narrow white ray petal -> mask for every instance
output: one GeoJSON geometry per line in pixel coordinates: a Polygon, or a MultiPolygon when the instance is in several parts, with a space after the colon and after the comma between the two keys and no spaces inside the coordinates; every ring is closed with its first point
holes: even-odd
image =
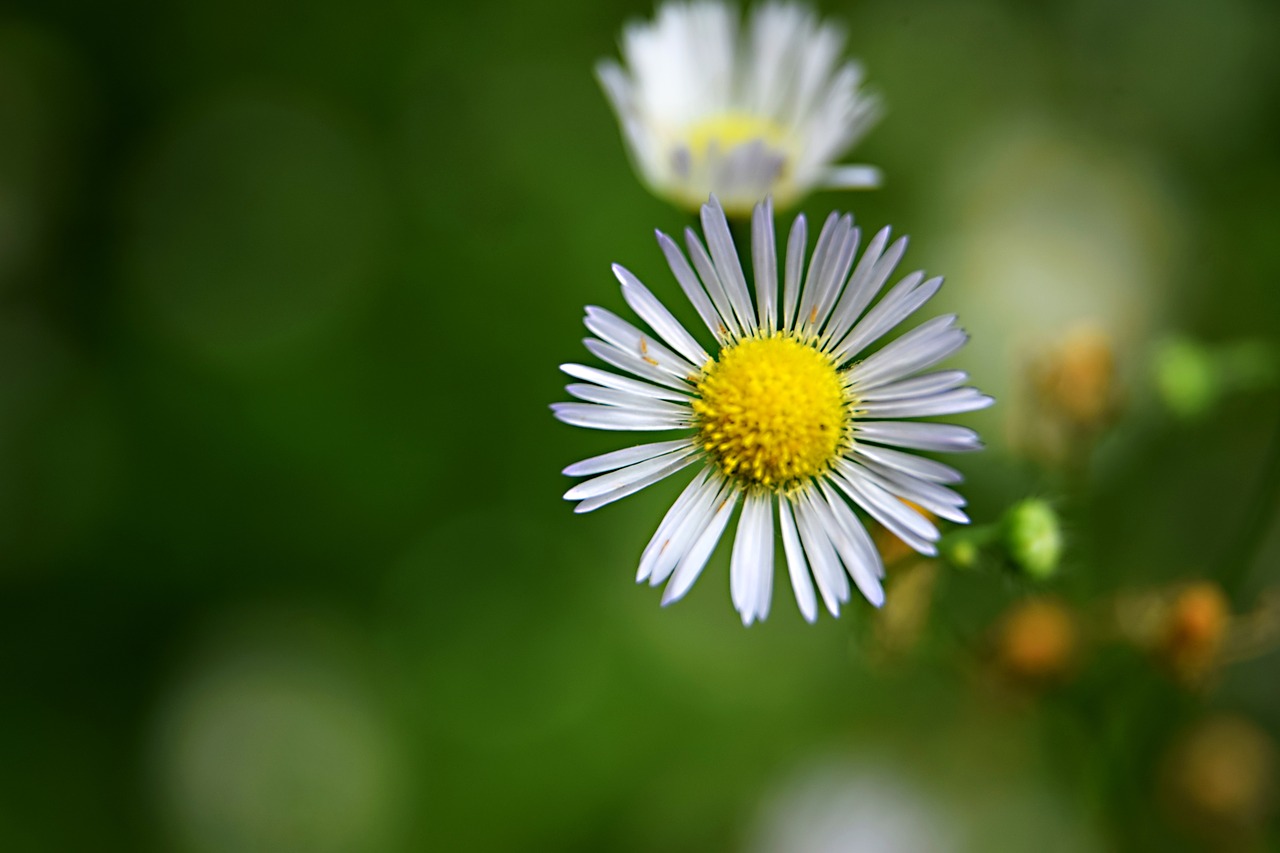
{"type": "Polygon", "coordinates": [[[966,387],[933,395],[894,401],[863,403],[858,408],[862,416],[868,418],[907,418],[951,415],[983,409],[995,403],[994,398],[983,394],[973,387],[966,387]]]}
{"type": "Polygon", "coordinates": [[[828,215],[820,232],[809,266],[800,296],[799,310],[795,324],[796,329],[812,332],[816,316],[816,301],[822,282],[822,277],[827,265],[827,256],[832,249],[832,245],[845,224],[837,212],[833,211],[828,215]]]}
{"type": "Polygon", "coordinates": [[[863,361],[850,368],[848,374],[858,389],[868,389],[893,381],[929,367],[955,353],[967,342],[969,336],[962,330],[953,326],[955,315],[944,315],[928,322],[897,339],[863,361]]]}
{"type": "Polygon", "coordinates": [[[689,425],[688,419],[672,415],[626,410],[613,407],[587,403],[556,403],[551,406],[554,416],[559,420],[570,425],[598,429],[624,431],[657,431],[683,428],[689,425]]]}
{"type": "Polygon", "coordinates": [[[796,505],[796,519],[806,554],[813,568],[814,578],[825,605],[832,616],[838,616],[840,604],[848,601],[850,593],[848,577],[841,567],[838,557],[825,531],[827,524],[825,514],[818,509],[817,499],[810,493],[803,493],[800,500],[796,505]]]}
{"type": "Polygon", "coordinates": [[[772,511],[772,495],[748,495],[744,503],[743,515],[739,518],[739,536],[743,535],[743,524],[747,526],[747,541],[739,558],[731,561],[731,579],[736,572],[741,587],[740,596],[741,607],[737,608],[745,627],[767,616],[771,595],[774,549],[772,511]],[[747,504],[752,504],[752,512],[748,518],[747,504]]]}
{"type": "Polygon", "coordinates": [[[583,342],[588,351],[605,362],[617,368],[628,372],[637,377],[683,392],[692,393],[694,389],[685,378],[677,377],[664,370],[603,341],[588,337],[583,342]]]}
{"type": "Polygon", "coordinates": [[[795,219],[789,234],[785,268],[784,301],[781,328],[789,331],[795,328],[795,317],[804,265],[805,255],[807,251],[807,222],[804,215],[800,214],[795,219]]]}
{"type": "Polygon", "coordinates": [[[572,464],[563,469],[562,473],[569,476],[588,476],[618,469],[662,455],[669,452],[692,446],[692,439],[683,438],[669,441],[642,444],[595,456],[572,464]]]}
{"type": "MultiPolygon", "coordinates": [[[[637,572],[637,582],[648,579],[659,559],[670,555],[676,536],[680,529],[692,516],[696,515],[699,502],[711,503],[720,485],[711,478],[711,467],[703,467],[688,484],[667,512],[642,553],[637,572]]],[[[675,554],[672,558],[673,566],[682,554],[675,554]]]]}
{"type": "Polygon", "coordinates": [[[744,332],[748,334],[755,331],[757,327],[744,274],[722,206],[716,197],[712,196],[701,208],[701,220],[709,249],[716,269],[734,312],[744,332]]]}
{"type": "Polygon", "coordinates": [[[763,509],[758,523],[759,529],[757,534],[760,545],[760,568],[757,575],[757,583],[754,604],[755,619],[762,622],[768,615],[771,608],[775,556],[773,510],[773,499],[771,495],[763,496],[763,509]]]}
{"type": "Polygon", "coordinates": [[[752,223],[752,241],[753,275],[755,283],[759,325],[766,334],[771,334],[778,329],[777,308],[778,284],[777,279],[777,257],[774,226],[772,197],[757,204],[753,210],[752,223]]]}
{"type": "Polygon", "coordinates": [[[767,523],[768,533],[772,533],[771,516],[765,516],[771,506],[771,497],[761,494],[748,494],[744,500],[731,555],[730,574],[731,600],[746,626],[752,623],[757,615],[757,601],[761,584],[759,575],[765,571],[772,572],[772,537],[768,542],[769,555],[766,559],[764,531],[767,523]]]}
{"type": "Polygon", "coordinates": [[[703,569],[719,541],[737,503],[740,492],[734,488],[723,498],[710,523],[681,560],[671,577],[662,597],[662,604],[666,606],[678,600],[685,595],[703,569]]]}
{"type": "Polygon", "coordinates": [[[963,452],[980,450],[983,446],[976,432],[968,428],[956,425],[925,422],[897,421],[880,421],[876,422],[858,422],[855,426],[855,439],[910,449],[941,452],[963,452]]]}
{"type": "Polygon", "coordinates": [[[935,294],[943,282],[941,276],[920,283],[924,277],[923,271],[916,271],[903,278],[880,302],[859,321],[846,337],[833,350],[838,361],[843,361],[858,354],[899,324],[917,310],[935,294]]]}
{"type": "Polygon", "coordinates": [[[687,404],[690,399],[689,395],[638,380],[621,376],[593,367],[573,363],[561,364],[560,369],[570,376],[588,381],[604,387],[632,393],[637,395],[687,404]]]}
{"type": "Polygon", "coordinates": [[[601,496],[641,480],[679,460],[686,458],[696,452],[696,448],[689,446],[672,450],[662,455],[596,476],[577,484],[564,494],[565,500],[580,501],[601,496]]]}
{"type": "Polygon", "coordinates": [[[796,601],[804,619],[811,623],[816,621],[818,611],[816,597],[804,551],[793,515],[790,498],[780,497],[778,501],[781,536],[788,567],[789,576],[796,601]]]}
{"type": "Polygon", "coordinates": [[[914,454],[858,442],[854,447],[855,455],[920,479],[936,483],[959,483],[963,481],[963,475],[955,469],[943,463],[914,454]]]}
{"type": "Polygon", "coordinates": [[[698,494],[695,502],[690,505],[687,516],[670,535],[668,549],[653,559],[651,575],[648,580],[650,586],[656,587],[668,580],[680,562],[707,529],[731,487],[725,481],[714,479],[698,494]]]}
{"type": "Polygon", "coordinates": [[[880,580],[884,575],[883,563],[863,524],[842,497],[833,491],[825,482],[821,484],[821,497],[819,502],[827,514],[830,526],[827,532],[848,573],[864,597],[877,608],[883,605],[884,595],[880,580]]]}
{"type": "Polygon", "coordinates": [[[587,305],[584,325],[600,338],[623,351],[633,355],[675,376],[683,377],[696,373],[703,362],[693,363],[668,348],[654,336],[643,332],[632,324],[605,309],[587,305]]]}
{"type": "MultiPolygon", "coordinates": [[[[656,470],[650,470],[645,476],[623,484],[612,490],[603,494],[583,500],[574,507],[574,513],[586,513],[630,495],[679,471],[698,460],[696,456],[691,454],[667,456],[671,461],[656,470]]],[[[640,463],[645,466],[650,463],[640,463]]]]}
{"type": "Polygon", "coordinates": [[[632,393],[585,383],[570,383],[565,390],[573,397],[588,402],[619,407],[625,409],[662,414],[687,415],[690,411],[690,405],[672,402],[632,393]]]}
{"type": "Polygon", "coordinates": [[[731,303],[710,256],[693,228],[686,228],[684,234],[689,256],[720,318],[720,323],[727,331],[729,336],[735,338],[742,337],[742,327],[734,313],[731,303]]]}
{"type": "Polygon", "coordinates": [[[919,513],[867,478],[856,474],[849,476],[841,474],[832,478],[840,488],[864,510],[883,526],[909,546],[920,553],[930,556],[936,555],[937,550],[934,544],[940,536],[935,526],[919,513]]]}
{"type": "Polygon", "coordinates": [[[672,239],[660,231],[655,231],[657,240],[670,268],[687,297],[709,330],[720,344],[724,344],[728,339],[728,330],[724,325],[715,307],[686,258],[672,239]]]}
{"type": "Polygon", "coordinates": [[[871,301],[875,293],[869,286],[877,261],[881,258],[890,236],[890,229],[887,225],[875,235],[865,249],[835,309],[832,320],[827,332],[831,340],[838,341],[851,327],[861,313],[871,301]]]}
{"type": "Polygon", "coordinates": [[[863,401],[886,401],[934,395],[960,386],[970,378],[964,370],[947,370],[929,373],[906,379],[884,384],[860,394],[859,398],[863,401]]]}
{"type": "Polygon", "coordinates": [[[883,184],[883,176],[881,170],[875,167],[867,165],[842,165],[829,168],[823,172],[819,180],[821,187],[832,189],[875,189],[883,184]]]}
{"type": "Polygon", "coordinates": [[[631,273],[616,263],[613,268],[615,274],[622,284],[623,299],[663,340],[693,365],[701,366],[711,358],[705,350],[659,300],[631,273]]]}
{"type": "Polygon", "coordinates": [[[959,524],[969,524],[969,517],[959,508],[966,504],[965,499],[957,493],[943,486],[918,479],[867,460],[861,467],[843,460],[839,465],[847,476],[865,476],[898,498],[909,500],[937,516],[959,524]]]}
{"type": "Polygon", "coordinates": [[[854,257],[860,242],[861,230],[852,226],[852,215],[847,215],[844,220],[848,225],[844,232],[840,243],[828,255],[827,268],[821,277],[822,285],[816,301],[813,325],[815,332],[825,325],[848,278],[854,257]]]}

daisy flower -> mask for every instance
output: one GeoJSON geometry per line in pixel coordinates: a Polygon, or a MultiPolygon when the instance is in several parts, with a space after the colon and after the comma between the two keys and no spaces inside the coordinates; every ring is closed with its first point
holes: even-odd
{"type": "Polygon", "coordinates": [[[819,22],[811,10],[795,4],[771,3],[756,8],[741,31],[735,11],[721,0],[663,4],[653,22],[633,22],[624,31],[620,48],[626,67],[611,60],[600,61],[596,72],[619,120],[634,168],[655,193],[693,211],[714,192],[731,215],[746,217],[754,204],[770,194],[780,206],[789,206],[812,188],[864,188],[879,185],[879,171],[867,166],[832,166],[872,125],[880,113],[877,99],[859,91],[863,73],[855,62],[839,64],[844,38],[835,26],[819,22]]]}
{"type": "Polygon", "coordinates": [[[868,355],[864,351],[923,305],[943,283],[918,271],[905,276],[871,307],[905,251],[905,236],[891,243],[889,228],[879,231],[854,265],[860,234],[849,216],[829,215],[805,271],[808,229],[803,214],[795,219],[787,243],[781,296],[771,200],[755,206],[752,221],[753,300],[721,205],[714,197],[700,210],[706,246],[691,228],[685,232],[688,257],[661,231],[657,238],[674,275],[716,343],[714,357],[633,274],[615,264],[624,299],[653,331],[646,331],[600,307],[586,308],[587,350],[621,374],[576,363],[560,368],[578,381],[565,389],[580,401],[552,405],[556,418],[573,426],[622,431],[686,430],[682,437],[620,449],[568,466],[565,475],[590,477],[565,493],[579,512],[592,511],[696,464],[700,469],[666,514],[641,556],[637,580],[665,585],[664,605],[683,597],[701,572],[740,504],[730,566],[731,598],[745,625],[766,617],[770,607],[775,555],[775,530],[779,530],[793,591],[805,620],[816,620],[818,595],[833,616],[850,596],[849,579],[874,606],[883,604],[883,563],[854,506],[922,554],[935,555],[939,530],[906,500],[942,519],[967,524],[964,498],[949,487],[962,478],[951,466],[906,451],[969,451],[981,448],[977,433],[963,426],[905,420],[981,409],[994,401],[969,386],[963,370],[926,371],[961,348],[968,339],[952,315],[936,317],[868,355]]]}

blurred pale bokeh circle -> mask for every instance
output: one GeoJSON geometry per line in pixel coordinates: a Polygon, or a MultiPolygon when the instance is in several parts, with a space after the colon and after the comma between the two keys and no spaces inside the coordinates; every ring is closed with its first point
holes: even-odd
{"type": "MultiPolygon", "coordinates": [[[[965,354],[965,366],[986,391],[1009,403],[1021,392],[1031,364],[1080,329],[1095,330],[1113,346],[1118,366],[1132,378],[1156,333],[1165,326],[1185,251],[1185,222],[1177,197],[1139,154],[1125,152],[1050,121],[1021,119],[977,131],[956,157],[936,208],[942,227],[938,256],[950,283],[941,293],[939,306],[957,312],[973,339],[965,354]]],[[[994,426],[1010,414],[1008,406],[975,416],[988,442],[1001,446],[1004,432],[994,426]]]]}
{"type": "Polygon", "coordinates": [[[792,779],[766,803],[745,850],[749,853],[958,853],[965,849],[962,835],[948,813],[925,788],[886,762],[861,762],[808,767],[792,779]]]}
{"type": "Polygon", "coordinates": [[[328,851],[382,851],[396,839],[401,780],[394,754],[394,739],[378,703],[351,656],[341,626],[283,611],[267,611],[228,618],[206,637],[201,651],[187,659],[161,702],[154,724],[153,757],[157,805],[176,848],[191,853],[246,853],[287,850],[328,851]]]}
{"type": "Polygon", "coordinates": [[[219,96],[182,112],[149,149],[129,201],[129,230],[124,252],[125,270],[144,312],[163,334],[197,355],[217,362],[250,363],[304,347],[350,324],[360,303],[376,284],[387,217],[385,197],[376,162],[361,137],[332,112],[301,98],[265,92],[219,96]]]}

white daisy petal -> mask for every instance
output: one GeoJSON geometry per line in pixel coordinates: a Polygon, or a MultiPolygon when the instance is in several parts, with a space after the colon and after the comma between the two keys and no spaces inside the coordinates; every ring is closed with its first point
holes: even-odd
{"type": "Polygon", "coordinates": [[[662,251],[675,277],[704,323],[719,343],[724,344],[728,338],[728,332],[717,311],[687,259],[673,240],[661,231],[656,231],[656,236],[662,251]]]}
{"type": "Polygon", "coordinates": [[[905,399],[920,396],[926,396],[947,391],[962,385],[969,379],[968,374],[961,370],[948,370],[930,373],[881,385],[873,389],[861,391],[858,396],[863,401],[885,401],[905,399]]]}
{"type": "MultiPolygon", "coordinates": [[[[769,200],[755,206],[751,230],[754,289],[749,288],[721,206],[713,199],[703,210],[712,253],[691,229],[685,233],[691,264],[669,238],[658,236],[674,274],[721,346],[709,355],[648,288],[622,267],[614,267],[626,301],[653,331],[653,336],[603,308],[587,308],[588,350],[626,375],[575,364],[561,365],[565,373],[581,381],[565,387],[579,401],[553,404],[555,417],[573,425],[610,430],[689,430],[686,436],[613,451],[571,464],[564,473],[587,478],[566,491],[577,512],[592,511],[697,463],[699,470],[670,507],[640,557],[636,580],[666,586],[661,599],[667,604],[684,596],[705,567],[743,499],[730,559],[730,597],[745,626],[766,618],[771,608],[775,557],[774,502],[792,591],[805,620],[816,620],[819,601],[835,615],[855,587],[875,607],[884,604],[884,566],[856,507],[922,554],[935,554],[939,531],[922,512],[956,523],[968,522],[963,495],[946,486],[962,479],[956,469],[907,451],[967,451],[981,448],[976,432],[961,426],[904,420],[969,411],[991,404],[960,369],[921,373],[965,343],[952,315],[930,320],[847,368],[845,356],[874,343],[931,297],[941,280],[909,274],[860,319],[900,259],[905,237],[888,246],[888,230],[881,231],[853,270],[859,235],[848,215],[828,218],[811,259],[805,259],[806,225],[800,216],[790,230],[779,306],[778,262],[769,200]]],[[[766,152],[750,145],[719,161],[737,181],[751,181],[766,152]]],[[[629,46],[634,62],[658,60],[642,38],[629,46]]],[[[725,22],[710,14],[700,26],[710,33],[725,22]]],[[[691,64],[702,50],[689,45],[691,64]]]]}
{"type": "Polygon", "coordinates": [[[735,338],[742,336],[742,328],[733,310],[731,303],[710,256],[693,230],[686,227],[685,236],[689,256],[720,318],[720,325],[727,329],[728,335],[735,338]]]}
{"type": "Polygon", "coordinates": [[[917,310],[935,294],[943,282],[942,277],[936,277],[921,284],[924,274],[921,270],[905,277],[869,312],[856,324],[847,337],[833,349],[834,356],[842,361],[862,351],[900,323],[917,310]]]}
{"type": "Polygon", "coordinates": [[[793,515],[790,499],[784,496],[778,499],[779,515],[779,524],[792,588],[799,608],[806,621],[813,623],[817,617],[817,603],[813,585],[805,555],[793,515]]]}
{"type": "Polygon", "coordinates": [[[829,340],[839,341],[852,326],[862,312],[875,296],[876,290],[871,288],[872,276],[888,242],[891,231],[887,225],[879,231],[871,240],[853,272],[833,313],[833,317],[827,332],[829,340]]]}
{"type": "Polygon", "coordinates": [[[957,493],[943,486],[918,479],[894,470],[880,466],[873,462],[867,461],[861,466],[843,459],[839,467],[848,476],[864,476],[900,499],[909,500],[937,516],[961,524],[969,523],[968,516],[959,508],[966,504],[965,499],[957,493]]]}
{"type": "Polygon", "coordinates": [[[825,515],[817,506],[816,500],[812,494],[804,494],[796,506],[796,520],[806,554],[811,562],[814,578],[825,605],[832,616],[839,616],[839,605],[848,601],[850,593],[848,577],[840,564],[839,559],[825,531],[827,524],[825,515]]]}
{"type": "Polygon", "coordinates": [[[659,414],[620,409],[614,407],[585,403],[552,403],[552,410],[556,418],[570,425],[599,429],[625,431],[651,431],[677,429],[688,425],[687,416],[659,414]]]}
{"type": "Polygon", "coordinates": [[[632,410],[661,414],[686,415],[689,406],[633,393],[629,391],[621,391],[584,383],[570,383],[565,389],[570,395],[583,401],[632,410]]]}
{"type": "Polygon", "coordinates": [[[592,478],[579,483],[565,493],[564,499],[574,501],[584,501],[590,498],[596,498],[645,479],[657,471],[665,469],[673,463],[691,455],[696,450],[691,446],[685,446],[656,457],[645,460],[592,478]]]}
{"type": "Polygon", "coordinates": [[[560,365],[561,370],[572,377],[588,381],[601,386],[652,398],[680,402],[687,404],[690,398],[685,394],[638,380],[620,376],[600,369],[578,364],[570,363],[560,365]]]}
{"type": "MultiPolygon", "coordinates": [[[[637,473],[634,479],[622,481],[614,488],[607,492],[583,500],[574,507],[574,513],[587,513],[634,493],[679,471],[696,461],[696,457],[686,453],[682,455],[674,454],[663,458],[668,460],[665,465],[656,468],[647,463],[632,467],[638,469],[645,465],[643,474],[637,473]]],[[[614,475],[603,475],[609,477],[614,475]]]]}
{"type": "Polygon", "coordinates": [[[883,574],[882,563],[862,524],[843,499],[834,493],[823,483],[822,496],[816,503],[825,515],[828,523],[827,533],[846,571],[865,598],[876,607],[883,606],[884,596],[880,578],[883,574]]]}
{"type": "Polygon", "coordinates": [[[777,260],[771,197],[766,199],[754,207],[752,221],[752,241],[753,275],[755,280],[759,327],[767,334],[772,334],[777,328],[777,260]]]}
{"type": "Polygon", "coordinates": [[[634,275],[616,263],[613,267],[615,275],[622,284],[622,293],[629,306],[665,341],[692,365],[700,366],[711,358],[683,326],[634,275]]]}
{"type": "Polygon", "coordinates": [[[800,214],[795,219],[789,234],[785,270],[784,307],[781,325],[784,329],[793,329],[799,296],[800,284],[804,269],[804,256],[807,249],[807,222],[804,215],[800,214]]]}
{"type": "Polygon", "coordinates": [[[723,209],[713,194],[709,202],[701,207],[701,218],[709,249],[721,282],[724,287],[733,311],[745,333],[752,333],[757,329],[756,321],[744,275],[733,241],[723,209]]]}
{"type": "Polygon", "coordinates": [[[793,328],[803,333],[815,331],[817,310],[816,301],[820,291],[825,284],[823,276],[827,266],[827,258],[832,249],[832,245],[844,224],[837,212],[833,211],[828,216],[821,230],[811,259],[801,295],[799,311],[793,328]]]}
{"type": "Polygon", "coordinates": [[[859,506],[883,526],[918,552],[931,556],[936,555],[938,549],[932,544],[940,538],[940,533],[928,519],[858,472],[851,472],[846,476],[835,476],[834,480],[859,506]]]}
{"type": "Polygon", "coordinates": [[[631,373],[635,376],[679,391],[692,393],[693,388],[685,379],[677,377],[659,367],[603,341],[588,337],[583,342],[588,351],[608,364],[631,373]]]}
{"type": "Polygon", "coordinates": [[[739,495],[738,490],[732,490],[720,503],[710,523],[683,557],[673,573],[662,597],[663,606],[669,605],[683,597],[701,572],[720,539],[737,503],[739,495]]]}
{"type": "Polygon", "coordinates": [[[745,498],[732,551],[730,573],[731,599],[745,626],[767,614],[768,603],[761,601],[763,590],[771,584],[773,553],[772,497],[764,494],[750,494],[745,498]]]}
{"type": "Polygon", "coordinates": [[[914,454],[863,443],[857,443],[854,448],[854,454],[859,457],[902,472],[916,478],[936,483],[959,483],[963,481],[963,475],[955,469],[942,463],[914,454]]]}
{"type": "Polygon", "coordinates": [[[938,394],[903,400],[863,403],[858,408],[866,418],[878,418],[926,417],[957,414],[986,408],[994,403],[994,398],[985,395],[973,388],[960,388],[938,394]]]}
{"type": "Polygon", "coordinates": [[[894,421],[858,422],[854,428],[857,438],[875,443],[911,449],[942,452],[957,452],[976,451],[983,448],[977,433],[968,428],[955,425],[926,422],[894,421]]]}
{"type": "Polygon", "coordinates": [[[860,561],[860,566],[865,570],[864,577],[883,578],[885,573],[880,554],[862,522],[839,494],[824,481],[820,489],[838,524],[838,531],[848,538],[850,546],[860,561]]]}
{"type": "Polygon", "coordinates": [[[595,306],[587,306],[584,324],[588,329],[606,342],[677,377],[685,377],[696,372],[701,362],[695,364],[677,354],[658,341],[653,335],[646,334],[636,327],[606,310],[595,306]]]}
{"type": "MultiPolygon", "coordinates": [[[[670,556],[672,568],[683,552],[675,553],[681,530],[690,524],[695,524],[702,505],[709,506],[722,483],[712,478],[712,470],[708,467],[703,467],[684,489],[665,515],[642,553],[636,577],[637,582],[649,579],[659,561],[670,556]]],[[[660,583],[666,576],[654,582],[660,583]]]]}
{"type": "Polygon", "coordinates": [[[834,246],[822,276],[823,287],[816,300],[816,311],[813,315],[815,330],[821,329],[828,321],[837,300],[848,278],[861,238],[861,229],[852,226],[852,216],[847,216],[842,220],[845,224],[838,244],[834,246]]]}
{"type": "Polygon", "coordinates": [[[963,330],[953,327],[955,315],[944,315],[928,322],[897,339],[863,361],[851,367],[848,374],[860,389],[868,389],[906,376],[934,365],[958,351],[969,339],[963,330]]]}
{"type": "Polygon", "coordinates": [[[574,463],[563,469],[562,473],[569,476],[588,476],[618,469],[659,456],[672,451],[692,446],[691,439],[677,439],[675,440],[639,445],[603,454],[574,463]]]}
{"type": "Polygon", "coordinates": [[[821,186],[832,189],[870,189],[879,188],[883,183],[883,175],[880,169],[866,165],[847,165],[828,169],[824,171],[819,179],[821,186]]]}

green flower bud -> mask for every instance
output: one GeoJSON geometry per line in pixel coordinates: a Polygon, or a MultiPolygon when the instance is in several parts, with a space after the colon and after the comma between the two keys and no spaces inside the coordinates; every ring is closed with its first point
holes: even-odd
{"type": "Polygon", "coordinates": [[[1154,363],[1156,389],[1164,404],[1177,415],[1184,418],[1194,418],[1203,414],[1217,399],[1221,392],[1221,384],[1212,354],[1202,345],[1188,339],[1176,338],[1165,341],[1156,351],[1154,363]]]}
{"type": "Polygon", "coordinates": [[[1004,521],[1004,544],[1010,558],[1028,576],[1037,580],[1047,579],[1056,572],[1063,549],[1063,539],[1057,514],[1047,502],[1036,498],[1029,498],[1015,505],[1006,513],[1004,521]]]}

